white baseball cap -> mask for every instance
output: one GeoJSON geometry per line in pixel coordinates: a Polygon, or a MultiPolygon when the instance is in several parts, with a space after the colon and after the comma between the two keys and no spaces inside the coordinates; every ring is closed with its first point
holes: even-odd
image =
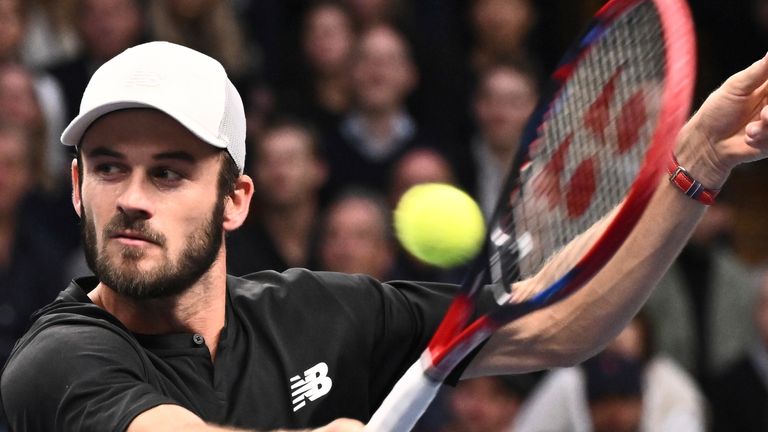
{"type": "Polygon", "coordinates": [[[127,49],[101,66],[90,79],[82,98],[79,115],[70,123],[61,136],[64,145],[77,146],[88,127],[101,116],[114,111],[129,108],[154,108],[169,115],[202,140],[217,148],[227,149],[242,174],[244,168],[246,124],[242,99],[219,62],[208,56],[191,49],[167,42],[150,42],[127,49]]]}

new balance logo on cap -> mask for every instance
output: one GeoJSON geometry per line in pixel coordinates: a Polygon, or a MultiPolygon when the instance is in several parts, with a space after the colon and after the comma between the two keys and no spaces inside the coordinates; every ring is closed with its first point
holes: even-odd
{"type": "Polygon", "coordinates": [[[297,411],[306,405],[307,401],[314,401],[328,393],[332,386],[332,381],[328,374],[328,367],[325,362],[321,362],[303,372],[303,378],[299,375],[290,378],[292,394],[293,412],[297,411]]]}

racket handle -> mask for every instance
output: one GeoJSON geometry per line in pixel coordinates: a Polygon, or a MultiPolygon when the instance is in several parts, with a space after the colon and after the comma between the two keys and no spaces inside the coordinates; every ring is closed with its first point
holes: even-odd
{"type": "Polygon", "coordinates": [[[420,359],[415,362],[400,379],[364,428],[364,432],[405,432],[411,430],[433,400],[441,385],[441,381],[432,378],[426,375],[420,359]]]}

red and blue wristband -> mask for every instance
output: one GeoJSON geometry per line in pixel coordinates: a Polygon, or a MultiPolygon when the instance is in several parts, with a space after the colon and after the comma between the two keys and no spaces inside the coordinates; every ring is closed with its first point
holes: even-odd
{"type": "Polygon", "coordinates": [[[672,153],[667,169],[669,176],[669,181],[683,192],[687,196],[694,200],[706,205],[713,205],[716,195],[721,191],[718,189],[707,189],[698,181],[694,179],[686,169],[679,164],[675,156],[672,153]]]}

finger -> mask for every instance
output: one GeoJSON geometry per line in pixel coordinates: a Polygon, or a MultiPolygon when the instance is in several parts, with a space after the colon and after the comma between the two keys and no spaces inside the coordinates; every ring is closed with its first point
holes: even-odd
{"type": "Polygon", "coordinates": [[[747,143],[753,143],[768,138],[768,105],[761,110],[761,111],[757,119],[747,124],[744,130],[747,143]]]}
{"type": "Polygon", "coordinates": [[[730,93],[738,95],[748,95],[752,93],[768,81],[768,54],[745,69],[735,74],[726,81],[724,86],[730,93]]]}
{"type": "Polygon", "coordinates": [[[755,121],[748,124],[745,129],[745,138],[747,143],[751,144],[765,138],[767,134],[768,135],[762,121],[755,121]]]}

